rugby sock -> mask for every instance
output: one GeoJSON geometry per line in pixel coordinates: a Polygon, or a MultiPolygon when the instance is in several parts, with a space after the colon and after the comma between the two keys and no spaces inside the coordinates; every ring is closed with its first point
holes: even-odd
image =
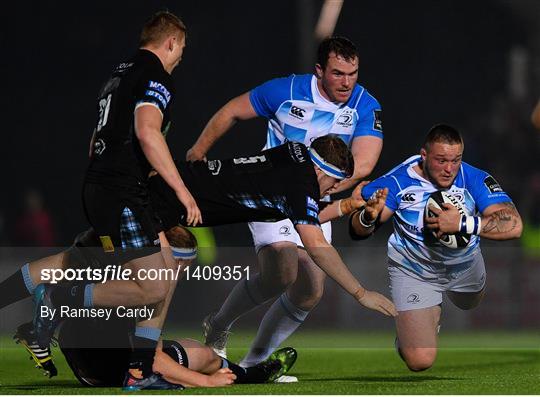
{"type": "Polygon", "coordinates": [[[35,286],[30,276],[29,269],[29,265],[28,263],[5,280],[0,283],[0,308],[2,308],[25,298],[33,294],[35,286]]]}
{"type": "Polygon", "coordinates": [[[155,352],[161,333],[161,329],[150,327],[136,327],[133,339],[133,350],[131,354],[129,369],[137,369],[142,371],[142,377],[148,377],[153,373],[152,368],[155,352]]]}
{"type": "Polygon", "coordinates": [[[258,285],[259,273],[249,280],[245,279],[236,284],[236,285],[228,296],[218,312],[215,315],[213,321],[224,330],[228,330],[237,319],[246,313],[257,307],[265,302],[267,298],[261,295],[258,285]]]}
{"type": "Polygon", "coordinates": [[[283,293],[272,305],[266,313],[260,325],[256,336],[247,354],[239,364],[244,367],[249,367],[267,359],[273,351],[295,331],[304,321],[310,312],[301,309],[294,305],[288,298],[286,293],[283,293]]]}
{"type": "Polygon", "coordinates": [[[94,283],[91,283],[86,285],[84,289],[83,302],[84,307],[89,308],[93,307],[93,293],[95,285],[94,283]]]}
{"type": "Polygon", "coordinates": [[[51,295],[51,300],[55,307],[68,306],[72,309],[76,309],[85,307],[85,291],[87,290],[87,286],[92,283],[86,282],[77,281],[75,282],[68,282],[59,284],[52,290],[51,295]]]}
{"type": "Polygon", "coordinates": [[[243,383],[265,383],[268,379],[268,374],[259,367],[255,367],[243,368],[236,364],[222,357],[222,368],[229,368],[235,374],[237,378],[234,382],[238,384],[243,383]]]}

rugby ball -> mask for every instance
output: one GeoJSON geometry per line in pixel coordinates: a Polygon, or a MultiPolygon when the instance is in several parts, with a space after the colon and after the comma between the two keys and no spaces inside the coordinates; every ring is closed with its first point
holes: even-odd
{"type": "MultiPolygon", "coordinates": [[[[456,207],[461,215],[467,215],[463,207],[458,199],[452,195],[444,191],[435,191],[428,198],[425,208],[425,217],[432,217],[437,216],[430,210],[430,206],[443,210],[444,210],[443,203],[448,203],[456,207]]],[[[463,248],[467,246],[471,240],[471,235],[460,233],[444,235],[440,238],[437,238],[436,233],[432,232],[437,240],[446,247],[454,249],[463,248]]]]}

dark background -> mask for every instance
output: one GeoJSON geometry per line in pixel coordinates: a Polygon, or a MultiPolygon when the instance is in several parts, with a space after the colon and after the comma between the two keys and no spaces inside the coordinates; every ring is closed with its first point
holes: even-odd
{"type": "MultiPolygon", "coordinates": [[[[68,246],[77,232],[87,228],[79,196],[87,160],[88,142],[96,121],[97,93],[116,64],[130,57],[137,47],[139,31],[146,18],[159,9],[168,9],[182,17],[189,29],[183,63],[174,72],[177,92],[173,112],[173,126],[168,138],[173,155],[182,159],[213,114],[230,99],[271,78],[296,73],[311,72],[314,59],[308,59],[311,48],[304,43],[313,30],[323,1],[312,0],[259,2],[247,1],[221,2],[98,1],[86,2],[10,2],[3,4],[0,23],[2,140],[0,146],[2,181],[0,200],[0,247],[40,245],[20,238],[15,231],[28,211],[28,190],[41,199],[41,208],[52,218],[52,246],[68,246]]],[[[466,140],[465,161],[492,172],[517,205],[527,226],[540,232],[540,173],[538,166],[540,135],[530,124],[530,115],[540,92],[540,0],[502,0],[480,1],[444,0],[383,1],[370,2],[346,0],[334,33],[350,37],[357,45],[360,53],[359,81],[382,103],[385,136],[384,149],[372,177],[378,176],[416,152],[428,128],[438,122],[448,122],[462,131],[466,140]]],[[[482,326],[519,328],[538,327],[540,239],[532,238],[528,248],[523,240],[496,244],[483,242],[489,269],[489,292],[483,305],[470,317],[450,307],[445,309],[445,316],[455,328],[482,326]]],[[[334,241],[354,273],[374,289],[387,293],[384,247],[390,228],[364,243],[352,243],[347,235],[344,221],[334,224],[334,241]]],[[[331,283],[310,324],[328,325],[330,319],[346,327],[380,326],[383,320],[361,310],[331,283]],[[357,315],[368,316],[359,322],[357,315]]],[[[189,310],[171,312],[172,320],[196,324],[225,297],[235,283],[207,284],[184,282],[175,299],[193,303],[189,310]]],[[[212,158],[255,152],[265,144],[266,122],[260,119],[240,123],[209,153],[212,158]]],[[[226,248],[218,252],[220,264],[248,264],[256,269],[250,234],[244,224],[215,229],[218,246],[245,246],[240,256],[226,248]]],[[[7,249],[3,262],[3,279],[28,259],[43,256],[35,250],[7,249]]],[[[15,308],[4,317],[15,321],[14,313],[25,311],[15,308]]],[[[249,315],[245,323],[256,324],[249,315]]]]}
{"type": "MultiPolygon", "coordinates": [[[[147,17],[157,10],[166,8],[182,17],[189,29],[184,59],[174,74],[177,92],[169,144],[175,157],[182,158],[215,111],[229,99],[273,77],[311,71],[312,61],[300,58],[300,20],[315,25],[322,1],[298,1],[246,2],[207,2],[12,2],[3,10],[2,33],[2,168],[5,176],[0,201],[4,245],[20,245],[10,231],[23,210],[25,193],[31,188],[39,191],[54,220],[57,246],[68,244],[74,235],[85,226],[80,197],[82,177],[87,163],[87,146],[96,118],[96,96],[115,64],[130,56],[137,47],[139,30],[147,17]]],[[[492,171],[502,185],[519,201],[538,156],[538,136],[527,121],[539,93],[538,28],[533,14],[539,12],[539,1],[391,1],[373,2],[346,1],[334,33],[349,37],[357,44],[360,54],[359,80],[383,105],[385,145],[374,176],[378,175],[417,151],[424,134],[435,122],[446,121],[464,132],[466,143],[465,160],[492,171]],[[526,92],[514,99],[511,86],[512,52],[517,50],[527,55],[527,64],[520,78],[525,80],[526,92]],[[512,112],[510,121],[503,119],[512,112]]],[[[265,121],[260,119],[239,124],[209,153],[212,158],[259,150],[265,141],[265,121]]],[[[224,234],[226,244],[244,244],[249,236],[242,228],[234,228],[240,235],[237,242],[224,234]]]]}

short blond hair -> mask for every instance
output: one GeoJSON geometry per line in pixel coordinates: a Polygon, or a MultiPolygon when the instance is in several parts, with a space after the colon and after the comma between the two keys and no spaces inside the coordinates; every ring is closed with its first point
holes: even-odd
{"type": "Polygon", "coordinates": [[[141,47],[151,44],[159,44],[168,37],[172,35],[177,35],[181,34],[185,36],[187,31],[185,25],[179,17],[167,11],[161,11],[154,14],[144,25],[140,37],[140,47],[141,47]]]}

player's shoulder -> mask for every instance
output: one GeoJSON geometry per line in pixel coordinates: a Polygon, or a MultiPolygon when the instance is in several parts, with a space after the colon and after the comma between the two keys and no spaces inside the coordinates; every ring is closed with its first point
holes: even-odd
{"type": "Polygon", "coordinates": [[[421,186],[421,181],[417,178],[413,177],[413,171],[410,169],[420,162],[420,155],[414,155],[399,164],[383,175],[372,182],[375,186],[388,187],[392,194],[398,194],[404,190],[412,186],[421,186]]]}
{"type": "Polygon", "coordinates": [[[461,165],[459,179],[462,179],[462,183],[466,186],[472,184],[477,183],[482,180],[489,176],[489,173],[483,170],[468,163],[463,161],[461,165]]]}
{"type": "Polygon", "coordinates": [[[308,160],[310,159],[308,149],[303,143],[294,141],[288,141],[283,144],[269,149],[267,149],[262,152],[270,157],[274,157],[279,158],[283,161],[284,160],[288,160],[288,162],[298,164],[309,163],[308,160]]]}
{"type": "Polygon", "coordinates": [[[364,87],[360,84],[356,83],[350,98],[348,102],[349,107],[356,109],[380,109],[381,106],[377,99],[364,87]]]}

